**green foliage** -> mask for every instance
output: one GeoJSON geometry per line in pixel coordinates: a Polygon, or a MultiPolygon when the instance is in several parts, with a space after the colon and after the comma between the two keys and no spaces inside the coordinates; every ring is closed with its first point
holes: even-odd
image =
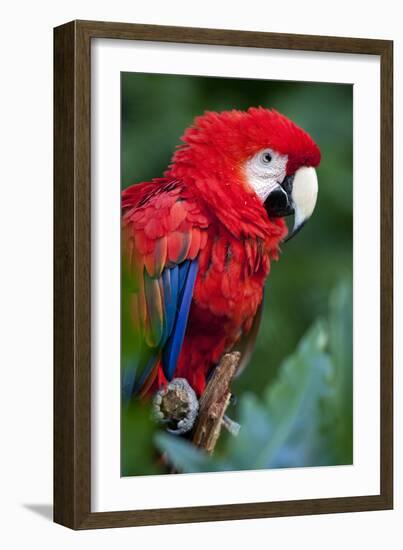
{"type": "Polygon", "coordinates": [[[333,454],[332,459],[334,464],[352,463],[353,459],[353,361],[352,334],[353,329],[352,318],[352,285],[341,285],[332,292],[330,300],[329,341],[329,347],[333,364],[332,376],[328,383],[331,391],[327,401],[325,413],[328,424],[326,433],[332,432],[333,446],[332,444],[333,454]]]}
{"type": "Polygon", "coordinates": [[[174,466],[176,470],[185,473],[196,473],[216,471],[221,471],[226,469],[223,461],[220,463],[203,451],[198,449],[188,441],[179,437],[160,432],[155,437],[155,443],[161,452],[166,452],[169,462],[174,466]]]}
{"type": "Polygon", "coordinates": [[[130,476],[162,473],[163,470],[159,463],[158,456],[153,441],[154,436],[157,430],[157,426],[151,419],[151,413],[150,408],[143,403],[135,402],[128,406],[122,407],[121,424],[121,476],[130,476]]]}
{"type": "Polygon", "coordinates": [[[328,319],[316,322],[302,339],[294,353],[285,360],[280,367],[275,382],[267,386],[261,399],[250,393],[243,394],[239,404],[241,429],[238,437],[226,437],[226,444],[215,457],[210,457],[187,441],[165,433],[156,434],[155,440],[157,447],[168,456],[170,461],[183,472],[197,472],[276,468],[348,464],[352,462],[352,402],[351,379],[352,363],[351,286],[344,282],[332,293],[328,319]]]}

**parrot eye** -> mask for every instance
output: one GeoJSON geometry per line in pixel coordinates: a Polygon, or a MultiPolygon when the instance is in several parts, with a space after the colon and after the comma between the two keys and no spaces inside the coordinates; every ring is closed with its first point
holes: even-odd
{"type": "Polygon", "coordinates": [[[254,156],[246,161],[245,165],[246,177],[247,181],[264,203],[270,192],[279,184],[277,183],[283,181],[286,175],[286,168],[288,159],[287,155],[283,155],[270,148],[260,149],[254,156]]]}
{"type": "Polygon", "coordinates": [[[262,159],[263,164],[269,164],[272,160],[272,154],[270,152],[266,151],[262,154],[261,160],[262,159]]]}

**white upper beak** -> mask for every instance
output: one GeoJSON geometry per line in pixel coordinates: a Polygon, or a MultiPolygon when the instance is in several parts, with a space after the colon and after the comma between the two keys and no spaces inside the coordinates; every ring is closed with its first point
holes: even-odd
{"type": "Polygon", "coordinates": [[[294,210],[294,226],[292,232],[287,238],[287,241],[298,232],[313,212],[316,204],[318,189],[318,181],[316,171],[313,167],[302,167],[296,171],[293,183],[291,197],[294,210]]]}

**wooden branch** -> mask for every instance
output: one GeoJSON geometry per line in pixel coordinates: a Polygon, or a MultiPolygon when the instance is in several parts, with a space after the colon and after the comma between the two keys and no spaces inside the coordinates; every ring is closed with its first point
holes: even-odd
{"type": "Polygon", "coordinates": [[[214,371],[199,402],[199,412],[192,435],[192,440],[194,444],[200,448],[204,449],[207,453],[212,454],[216,444],[220,435],[223,419],[231,397],[230,386],[240,360],[241,354],[238,352],[232,352],[224,355],[219,364],[214,371]]]}

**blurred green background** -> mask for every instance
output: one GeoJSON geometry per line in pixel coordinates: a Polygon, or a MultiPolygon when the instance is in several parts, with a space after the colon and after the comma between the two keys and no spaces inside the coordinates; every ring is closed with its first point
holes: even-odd
{"type": "MultiPolygon", "coordinates": [[[[351,85],[144,74],[122,73],[122,149],[121,180],[122,188],[161,176],[168,165],[175,147],[180,143],[180,137],[196,116],[207,110],[245,109],[260,105],[278,110],[306,130],[318,144],[322,153],[322,162],[318,169],[319,191],[317,206],[311,220],[296,238],[284,245],[279,262],[273,262],[266,288],[265,309],[255,352],[248,368],[235,383],[233,389],[240,402],[229,414],[236,417],[241,414],[250,395],[263,400],[272,386],[279,382],[285,358],[297,353],[298,343],[319,318],[325,321],[321,325],[325,340],[329,341],[330,327],[339,323],[341,333],[351,317],[352,241],[353,94],[351,85]],[[332,296],[344,296],[342,302],[328,306],[332,296]],[[334,311],[344,309],[335,322],[334,311]]],[[[267,461],[265,467],[352,463],[351,356],[351,329],[338,344],[347,349],[347,357],[342,365],[343,373],[342,393],[339,397],[337,419],[327,430],[341,426],[344,436],[333,443],[339,447],[330,452],[326,445],[306,459],[307,451],[294,451],[293,460],[267,461]]],[[[135,407],[122,415],[122,475],[131,475],[159,472],[158,466],[151,460],[155,426],[149,426],[148,416],[135,407]]],[[[162,435],[157,445],[170,445],[170,438],[162,435]]],[[[225,446],[232,444],[223,437],[221,443],[224,454],[230,452],[225,446]]],[[[181,462],[183,471],[197,471],[197,467],[185,468],[181,462]]],[[[211,463],[206,469],[222,469],[211,463]]],[[[337,367],[338,358],[333,363],[334,377],[337,367]]],[[[319,402],[326,408],[322,393],[319,402]]],[[[285,453],[286,443],[279,450],[285,453]]],[[[123,325],[123,340],[127,333],[123,325]]],[[[329,350],[324,350],[333,361],[329,350]]]]}

